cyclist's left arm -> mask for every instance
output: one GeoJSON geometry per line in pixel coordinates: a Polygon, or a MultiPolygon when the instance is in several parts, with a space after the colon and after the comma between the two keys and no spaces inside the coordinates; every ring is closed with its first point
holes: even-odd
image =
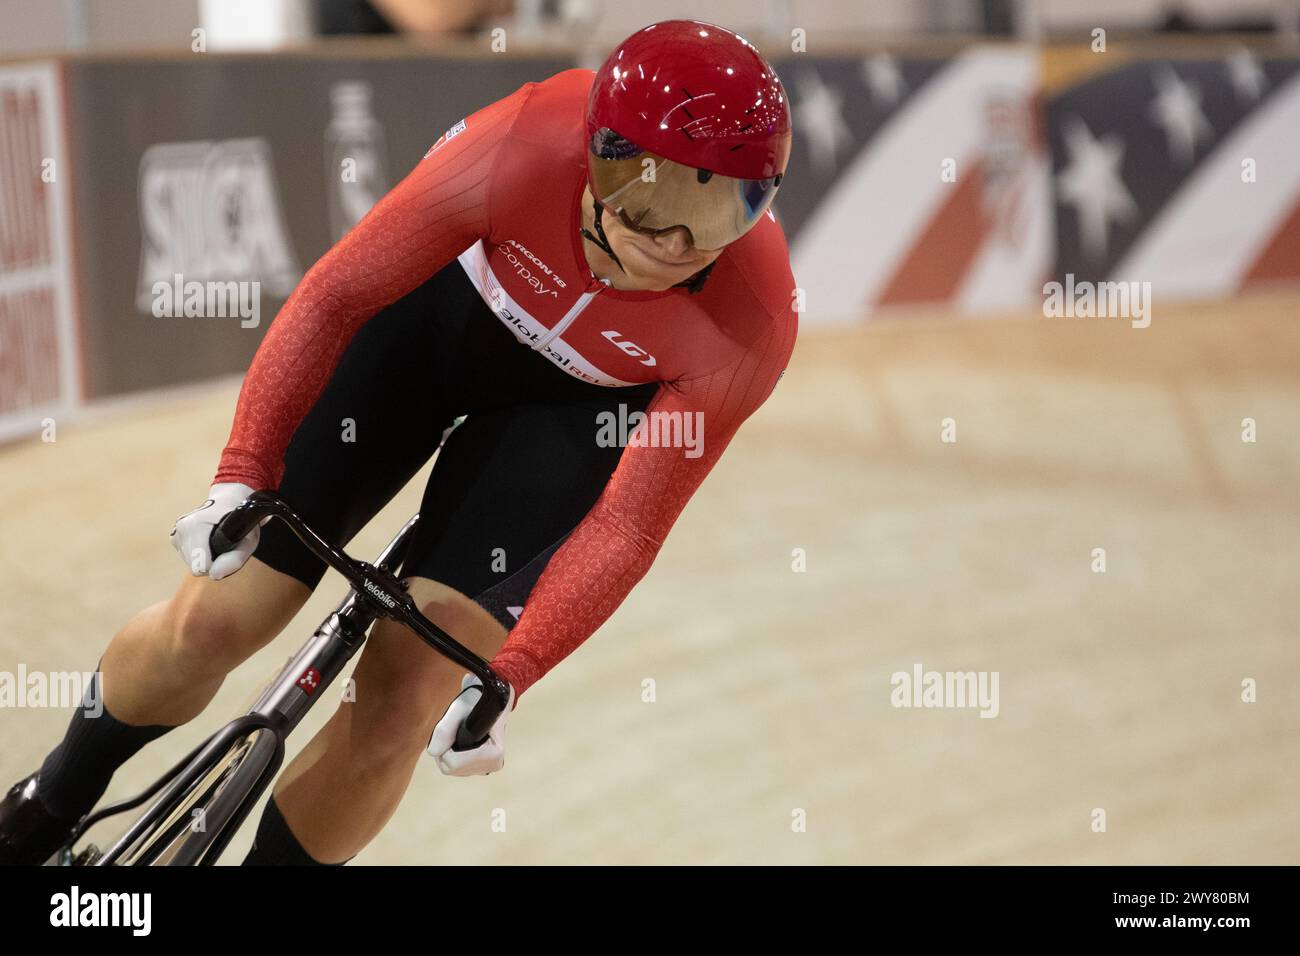
{"type": "Polygon", "coordinates": [[[743,421],[767,399],[788,362],[796,333],[793,317],[774,322],[770,331],[730,367],[680,383],[664,383],[647,409],[647,413],[703,414],[703,453],[690,458],[685,448],[629,446],[599,499],[547,565],[506,643],[491,664],[521,694],[587,639],[609,617],[648,570],[680,512],[722,454],[743,421]]]}

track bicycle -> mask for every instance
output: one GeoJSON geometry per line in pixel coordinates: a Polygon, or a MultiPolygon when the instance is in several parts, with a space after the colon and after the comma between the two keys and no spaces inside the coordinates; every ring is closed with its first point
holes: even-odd
{"type": "Polygon", "coordinates": [[[228,551],[258,524],[268,519],[283,521],[312,553],[340,573],[351,587],[347,595],[263,691],[249,711],[216,731],[140,795],[94,810],[82,818],[70,839],[51,861],[56,865],[99,866],[198,866],[214,864],[280,770],[284,758],[286,738],[364,644],[372,624],[384,617],[403,623],[429,645],[482,681],[483,694],[459,729],[453,750],[469,750],[481,744],[508,702],[509,686],[481,659],[420,613],[399,574],[420,515],[412,516],[372,564],[356,560],[315,533],[282,498],[271,492],[257,491],[213,528],[210,544],[213,559],[228,551]],[[106,818],[134,810],[148,802],[147,809],[105,850],[91,844],[78,851],[74,844],[93,826],[106,818]]]}

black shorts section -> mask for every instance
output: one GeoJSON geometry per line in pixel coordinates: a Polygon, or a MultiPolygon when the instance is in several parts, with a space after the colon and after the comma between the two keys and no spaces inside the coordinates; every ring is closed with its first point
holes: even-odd
{"type": "MultiPolygon", "coordinates": [[[[429,316],[431,286],[425,286],[377,314],[357,332],[316,404],[300,424],[287,450],[279,493],[328,542],[344,545],[406,484],[436,450],[444,431],[455,418],[430,383],[430,370],[440,360],[441,346],[429,316]]],[[[326,569],[279,521],[263,527],[256,558],[314,588],[326,569]]]]}
{"type": "MultiPolygon", "coordinates": [[[[415,291],[377,314],[355,335],[323,393],[295,433],[287,452],[280,494],[327,540],[344,545],[404,486],[438,448],[446,430],[459,415],[469,415],[448,437],[424,492],[420,522],[402,573],[438,580],[477,600],[508,629],[550,557],[598,498],[624,451],[596,444],[600,411],[644,410],[658,385],[608,388],[578,381],[520,342],[485,305],[455,261],[415,291]]],[[[277,521],[263,528],[256,558],[314,588],[326,569],[277,521]]]]}
{"type": "Polygon", "coordinates": [[[547,405],[529,404],[471,416],[451,433],[433,469],[421,507],[421,519],[404,572],[440,581],[475,599],[509,630],[551,555],[598,500],[624,449],[597,445],[598,415],[623,403],[631,410],[643,410],[653,395],[655,386],[617,389],[604,389],[603,401],[547,405]]]}

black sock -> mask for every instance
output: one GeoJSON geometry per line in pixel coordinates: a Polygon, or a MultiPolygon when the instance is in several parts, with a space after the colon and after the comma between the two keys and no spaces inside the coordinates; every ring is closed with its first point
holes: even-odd
{"type": "Polygon", "coordinates": [[[267,803],[261,819],[251,849],[241,865],[248,866],[343,866],[345,863],[325,864],[312,858],[294,836],[273,797],[267,803]]]}
{"type": "Polygon", "coordinates": [[[87,690],[81,707],[76,710],[63,740],[47,757],[39,770],[37,794],[42,804],[53,814],[68,821],[75,821],[91,810],[106,790],[116,769],[144,746],[174,728],[160,725],[134,726],[125,724],[113,717],[103,705],[102,681],[97,670],[95,682],[87,690]]]}

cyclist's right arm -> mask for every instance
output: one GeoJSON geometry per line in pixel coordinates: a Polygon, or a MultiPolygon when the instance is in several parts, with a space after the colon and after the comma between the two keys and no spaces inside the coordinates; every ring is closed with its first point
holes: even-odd
{"type": "Polygon", "coordinates": [[[284,472],[283,457],[293,433],[319,397],[355,332],[381,309],[410,292],[491,231],[491,174],[514,122],[536,85],[531,83],[455,125],[433,145],[416,167],[310,269],[280,310],[259,347],[243,383],[230,436],[219,463],[207,504],[177,520],[172,539],[193,574],[219,579],[239,569],[257,544],[257,530],[213,567],[207,543],[209,528],[254,490],[277,488],[284,472]]]}

